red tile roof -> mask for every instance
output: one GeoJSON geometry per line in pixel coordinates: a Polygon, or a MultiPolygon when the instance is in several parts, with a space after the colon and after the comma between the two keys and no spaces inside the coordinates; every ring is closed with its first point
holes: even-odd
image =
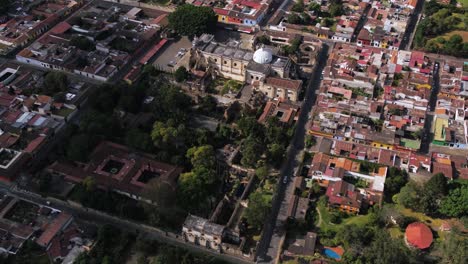
{"type": "Polygon", "coordinates": [[[415,222],[407,226],[405,233],[405,236],[406,240],[410,245],[420,249],[424,249],[429,248],[432,243],[433,239],[433,235],[431,230],[424,224],[419,222],[415,222]]]}
{"type": "Polygon", "coordinates": [[[302,85],[302,81],[300,80],[296,80],[288,79],[273,77],[269,77],[265,80],[267,84],[277,87],[289,89],[290,90],[299,91],[302,85]]]}
{"type": "Polygon", "coordinates": [[[55,26],[50,32],[52,34],[62,34],[71,28],[71,25],[66,22],[61,22],[55,26]]]}
{"type": "Polygon", "coordinates": [[[26,152],[31,153],[35,151],[44,141],[46,138],[46,136],[38,136],[38,137],[31,141],[24,150],[26,152]]]}
{"type": "Polygon", "coordinates": [[[168,39],[161,39],[158,43],[151,48],[144,56],[144,57],[139,60],[140,64],[145,65],[160,49],[166,44],[167,40],[168,39]]]}
{"type": "Polygon", "coordinates": [[[47,247],[50,243],[51,241],[62,229],[67,224],[72,220],[72,216],[64,212],[61,212],[47,227],[41,235],[35,242],[41,246],[47,247]]]}

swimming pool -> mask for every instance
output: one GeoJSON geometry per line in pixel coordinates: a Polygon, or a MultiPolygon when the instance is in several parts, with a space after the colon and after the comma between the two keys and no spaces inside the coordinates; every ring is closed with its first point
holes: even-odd
{"type": "Polygon", "coordinates": [[[335,259],[341,259],[341,256],[337,253],[331,249],[327,248],[325,248],[324,251],[324,253],[327,257],[335,259]]]}

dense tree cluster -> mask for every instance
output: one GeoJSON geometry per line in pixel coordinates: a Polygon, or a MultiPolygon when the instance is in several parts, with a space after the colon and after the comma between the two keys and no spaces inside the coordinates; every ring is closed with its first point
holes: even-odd
{"type": "Polygon", "coordinates": [[[67,91],[69,82],[66,74],[62,72],[56,71],[52,71],[48,73],[47,74],[44,79],[44,83],[43,87],[42,92],[47,95],[54,95],[58,93],[62,93],[67,91]]]}
{"type": "Polygon", "coordinates": [[[431,179],[424,184],[419,184],[413,181],[408,182],[401,190],[397,197],[399,203],[408,208],[431,215],[439,215],[437,214],[453,217],[459,217],[466,216],[468,211],[468,205],[460,201],[465,201],[468,196],[468,182],[464,180],[455,181],[448,183],[447,179],[443,174],[439,173],[434,175],[431,179]]]}
{"type": "Polygon", "coordinates": [[[417,27],[414,39],[414,46],[417,48],[423,48],[430,52],[444,53],[446,54],[465,57],[468,56],[468,43],[463,41],[463,38],[458,34],[454,34],[447,38],[440,36],[457,29],[463,30],[466,28],[461,28],[460,24],[464,23],[467,18],[463,9],[454,7],[456,5],[448,4],[449,5],[441,4],[434,0],[432,0],[424,4],[424,17],[420,22],[417,27]]]}
{"type": "Polygon", "coordinates": [[[260,189],[250,194],[248,206],[245,210],[244,215],[250,227],[259,230],[263,227],[266,217],[270,211],[271,207],[271,202],[272,196],[263,192],[264,191],[260,190],[260,189]]]}
{"type": "Polygon", "coordinates": [[[205,146],[193,147],[188,150],[186,156],[190,161],[193,169],[189,172],[182,174],[179,179],[179,186],[178,199],[181,206],[192,212],[199,210],[210,209],[212,200],[216,194],[216,189],[220,181],[216,169],[217,165],[214,148],[210,145],[203,145],[205,146]],[[207,209],[205,205],[210,205],[207,209]]]}
{"type": "Polygon", "coordinates": [[[288,130],[282,126],[277,118],[273,117],[268,119],[265,126],[257,122],[256,118],[253,116],[243,116],[237,123],[241,136],[246,137],[246,138],[242,144],[241,153],[242,153],[241,164],[248,167],[257,167],[259,161],[264,153],[266,154],[267,162],[275,167],[279,167],[286,151],[286,148],[293,130],[288,130]]]}
{"type": "Polygon", "coordinates": [[[128,233],[117,229],[109,225],[104,225],[98,230],[97,241],[92,250],[88,253],[87,252],[80,254],[74,263],[81,264],[95,264],[99,263],[103,264],[120,263],[124,262],[125,258],[125,254],[128,250],[129,246],[133,241],[134,237],[128,233]]]}
{"type": "Polygon", "coordinates": [[[213,10],[209,7],[201,6],[197,6],[186,4],[184,5],[178,6],[176,10],[169,15],[169,26],[181,35],[190,37],[199,36],[204,33],[208,33],[213,31],[216,25],[217,17],[213,10]]]}
{"type": "Polygon", "coordinates": [[[388,171],[387,176],[385,182],[384,194],[386,202],[391,202],[394,195],[400,192],[401,188],[405,186],[409,180],[409,176],[407,172],[406,171],[396,167],[390,167],[388,171]]]}
{"type": "Polygon", "coordinates": [[[0,15],[2,15],[6,14],[11,3],[11,0],[0,0],[0,15]]]}

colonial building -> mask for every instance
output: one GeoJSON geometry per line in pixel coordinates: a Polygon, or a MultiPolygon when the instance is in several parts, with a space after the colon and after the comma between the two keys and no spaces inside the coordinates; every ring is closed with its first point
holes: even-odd
{"type": "Polygon", "coordinates": [[[302,81],[291,79],[291,73],[292,63],[289,58],[277,55],[273,49],[266,47],[261,47],[254,52],[239,47],[240,43],[237,41],[232,41],[222,44],[215,42],[213,35],[205,34],[193,40],[192,57],[192,61],[195,61],[195,69],[203,68],[215,77],[218,76],[239,81],[244,82],[248,85],[252,85],[255,90],[263,93],[270,98],[279,98],[288,99],[292,101],[297,101],[299,92],[302,86],[302,81]]]}
{"type": "Polygon", "coordinates": [[[182,233],[184,238],[189,242],[209,248],[219,250],[221,246],[222,239],[225,233],[225,228],[224,226],[209,222],[208,220],[197,216],[192,215],[188,215],[184,223],[182,233]]]}
{"type": "Polygon", "coordinates": [[[329,199],[329,206],[337,208],[341,211],[349,213],[359,213],[362,205],[362,199],[363,199],[362,195],[359,191],[355,189],[355,186],[351,184],[344,181],[339,181],[335,182],[330,182],[329,186],[328,186],[326,194],[329,199]]]}

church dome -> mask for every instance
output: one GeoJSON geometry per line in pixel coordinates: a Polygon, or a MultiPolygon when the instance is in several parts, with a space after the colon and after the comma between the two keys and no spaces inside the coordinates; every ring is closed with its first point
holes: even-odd
{"type": "Polygon", "coordinates": [[[262,64],[267,64],[271,62],[272,60],[272,51],[269,49],[262,47],[260,49],[256,50],[253,56],[253,60],[257,63],[262,64]]]}

